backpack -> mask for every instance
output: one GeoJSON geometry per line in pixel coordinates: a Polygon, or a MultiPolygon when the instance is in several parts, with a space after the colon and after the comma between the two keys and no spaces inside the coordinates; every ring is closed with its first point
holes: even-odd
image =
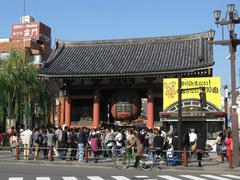
{"type": "Polygon", "coordinates": [[[37,139],[34,141],[38,144],[42,144],[43,140],[43,137],[41,133],[39,133],[37,139]]]}

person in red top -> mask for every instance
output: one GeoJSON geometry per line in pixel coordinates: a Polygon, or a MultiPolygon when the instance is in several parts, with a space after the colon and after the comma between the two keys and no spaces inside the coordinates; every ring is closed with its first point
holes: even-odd
{"type": "Polygon", "coordinates": [[[11,136],[16,135],[15,127],[13,126],[12,126],[10,131],[9,134],[9,138],[11,138],[11,136]]]}
{"type": "Polygon", "coordinates": [[[227,158],[229,162],[229,160],[230,155],[232,148],[232,141],[231,132],[228,132],[228,134],[225,140],[225,144],[227,148],[227,158]]]}
{"type": "Polygon", "coordinates": [[[0,131],[0,146],[3,146],[3,142],[4,138],[3,139],[3,135],[0,131]]]}
{"type": "Polygon", "coordinates": [[[12,137],[17,135],[16,130],[15,132],[15,128],[16,127],[12,126],[10,132],[9,133],[9,137],[10,145],[12,148],[13,142],[12,141],[12,137]]]}

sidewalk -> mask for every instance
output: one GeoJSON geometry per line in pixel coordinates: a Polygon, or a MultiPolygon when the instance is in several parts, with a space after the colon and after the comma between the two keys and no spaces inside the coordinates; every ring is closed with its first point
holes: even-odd
{"type": "MultiPolygon", "coordinates": [[[[29,160],[23,160],[21,156],[20,160],[18,160],[12,157],[9,151],[0,151],[0,163],[7,163],[12,164],[10,163],[19,164],[35,164],[39,165],[58,166],[70,166],[90,168],[114,168],[114,164],[113,159],[100,157],[98,163],[94,163],[94,160],[92,156],[89,156],[88,162],[78,162],[77,160],[71,161],[69,160],[65,161],[59,158],[54,158],[54,160],[53,161],[45,160],[39,159],[41,160],[32,160],[33,158],[29,160]]],[[[216,173],[239,173],[240,169],[239,167],[231,169],[226,161],[222,163],[212,160],[203,160],[202,163],[203,167],[198,167],[198,162],[189,162],[187,167],[182,165],[176,166],[167,166],[166,164],[160,165],[161,171],[196,171],[216,173]]],[[[152,170],[158,170],[159,172],[159,164],[155,164],[152,170]]],[[[133,168],[127,168],[130,170],[133,168]]]]}

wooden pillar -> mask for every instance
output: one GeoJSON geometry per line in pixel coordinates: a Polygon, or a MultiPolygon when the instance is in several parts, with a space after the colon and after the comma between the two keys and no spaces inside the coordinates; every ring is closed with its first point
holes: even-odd
{"type": "Polygon", "coordinates": [[[100,95],[99,91],[97,91],[94,93],[93,106],[93,124],[94,128],[99,128],[100,122],[100,95]]]}
{"type": "Polygon", "coordinates": [[[65,103],[65,125],[69,127],[70,127],[71,123],[71,100],[68,99],[68,101],[66,98],[65,103]]]}
{"type": "Polygon", "coordinates": [[[154,105],[152,91],[149,91],[147,94],[147,127],[149,128],[153,128],[154,126],[154,105]]]}

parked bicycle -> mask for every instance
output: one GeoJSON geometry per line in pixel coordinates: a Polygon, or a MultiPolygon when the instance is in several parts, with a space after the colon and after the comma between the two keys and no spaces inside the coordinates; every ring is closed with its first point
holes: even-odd
{"type": "MultiPolygon", "coordinates": [[[[114,162],[115,167],[119,169],[125,169],[129,167],[133,166],[136,160],[136,156],[134,152],[129,151],[129,149],[125,150],[122,150],[122,151],[119,155],[115,157],[114,162]]],[[[148,170],[152,169],[154,162],[153,157],[147,154],[143,154],[143,156],[139,159],[139,163],[136,165],[138,166],[137,168],[141,170],[148,170]]]]}

